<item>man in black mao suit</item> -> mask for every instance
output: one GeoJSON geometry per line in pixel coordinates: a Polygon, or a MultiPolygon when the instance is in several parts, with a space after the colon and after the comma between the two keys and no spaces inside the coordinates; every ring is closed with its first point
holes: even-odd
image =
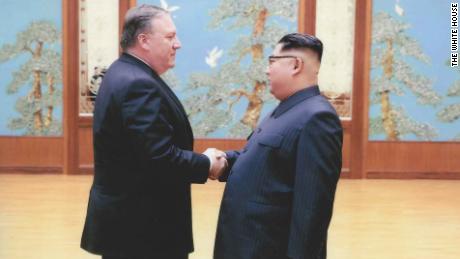
{"type": "Polygon", "coordinates": [[[190,183],[205,183],[208,177],[215,179],[226,162],[224,155],[213,149],[209,149],[203,154],[193,152],[193,134],[183,107],[177,97],[159,75],[174,66],[176,50],[181,48],[173,21],[166,10],[153,6],[143,5],[129,10],[126,16],[122,35],[121,46],[124,52],[119,59],[112,64],[106,73],[96,99],[93,130],[95,171],[94,180],[91,188],[87,214],[80,247],[90,252],[100,254],[103,258],[134,259],[142,258],[175,259],[188,258],[188,253],[193,252],[190,183]]]}
{"type": "Polygon", "coordinates": [[[336,186],[341,169],[342,130],[340,121],[333,107],[320,93],[317,82],[323,47],[321,41],[313,36],[295,33],[285,36],[280,40],[269,59],[268,74],[271,92],[280,102],[276,109],[261,122],[248,139],[247,145],[240,151],[227,152],[227,160],[231,169],[221,176],[221,180],[227,181],[221,205],[216,237],[214,255],[214,259],[315,259],[326,258],[327,231],[331,219],[336,186]]]}

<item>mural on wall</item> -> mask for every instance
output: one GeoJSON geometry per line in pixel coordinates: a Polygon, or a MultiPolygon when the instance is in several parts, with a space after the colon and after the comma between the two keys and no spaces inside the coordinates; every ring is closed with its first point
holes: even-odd
{"type": "Polygon", "coordinates": [[[1,135],[23,135],[46,136],[60,135],[62,131],[61,115],[62,97],[62,67],[60,17],[60,1],[38,1],[31,4],[14,1],[7,1],[1,5],[0,17],[4,17],[3,28],[0,32],[2,36],[0,42],[0,86],[2,90],[0,96],[3,101],[0,131],[1,135]],[[35,10],[25,15],[20,14],[12,19],[10,13],[20,13],[24,10],[35,10]],[[50,8],[42,8],[50,5],[56,5],[50,8]],[[32,8],[37,4],[37,9],[32,8]],[[54,16],[50,18],[45,16],[54,16]]]}
{"type": "Polygon", "coordinates": [[[183,47],[178,51],[175,69],[166,74],[165,78],[182,100],[189,115],[195,135],[199,137],[234,137],[243,138],[247,136],[263,116],[275,107],[277,102],[269,93],[265,70],[268,63],[266,59],[271,53],[276,43],[284,34],[297,31],[298,0],[270,1],[255,0],[241,1],[226,0],[204,1],[193,1],[177,0],[145,1],[138,0],[137,4],[153,4],[162,6],[171,12],[177,28],[179,38],[183,47]]]}
{"type": "Polygon", "coordinates": [[[119,12],[118,8],[119,0],[103,0],[93,1],[79,0],[80,14],[79,24],[80,54],[80,91],[79,106],[80,116],[91,116],[93,112],[95,99],[103,77],[108,67],[114,60],[118,58],[119,47],[118,38],[118,27],[119,12]]]}
{"type": "Polygon", "coordinates": [[[400,0],[389,1],[375,0],[373,4],[370,102],[369,119],[369,140],[383,140],[396,141],[400,140],[447,141],[454,139],[454,128],[460,128],[460,123],[449,125],[445,122],[454,122],[454,116],[446,116],[438,110],[446,103],[445,95],[455,95],[455,90],[449,91],[448,86],[458,79],[458,73],[444,64],[446,59],[450,54],[450,23],[449,2],[444,4],[440,2],[435,4],[428,0],[400,0]],[[431,16],[425,16],[429,12],[431,16]]]}
{"type": "Polygon", "coordinates": [[[332,104],[342,119],[351,119],[351,99],[353,80],[353,70],[355,13],[355,0],[343,0],[339,1],[333,0],[321,0],[316,3],[316,36],[321,39],[324,45],[322,62],[318,81],[322,93],[332,104]]]}
{"type": "MultiPolygon", "coordinates": [[[[460,121],[460,84],[460,68],[458,65],[455,69],[459,78],[453,82],[448,89],[447,96],[451,98],[451,99],[455,99],[455,96],[457,101],[454,103],[449,104],[442,108],[437,114],[438,118],[443,122],[448,123],[452,123],[460,121]]],[[[457,127],[457,132],[455,136],[451,140],[460,141],[460,129],[457,127]]],[[[446,64],[449,66],[450,68],[450,64],[446,64]]]]}

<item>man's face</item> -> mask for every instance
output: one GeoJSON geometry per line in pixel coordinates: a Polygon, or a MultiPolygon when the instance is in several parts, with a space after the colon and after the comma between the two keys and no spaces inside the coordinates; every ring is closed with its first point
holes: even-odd
{"type": "Polygon", "coordinates": [[[292,78],[292,71],[294,66],[296,66],[297,62],[301,62],[301,58],[296,51],[281,51],[282,44],[278,44],[275,48],[272,54],[269,59],[269,64],[266,70],[266,73],[270,82],[270,91],[273,95],[273,96],[279,100],[283,100],[290,95],[289,89],[292,78]]]}
{"type": "Polygon", "coordinates": [[[176,50],[180,48],[181,44],[176,34],[176,28],[169,14],[162,14],[160,15],[151,21],[152,30],[155,32],[145,33],[148,37],[144,43],[144,47],[148,49],[148,54],[147,61],[158,74],[162,74],[175,65],[176,50]]]}

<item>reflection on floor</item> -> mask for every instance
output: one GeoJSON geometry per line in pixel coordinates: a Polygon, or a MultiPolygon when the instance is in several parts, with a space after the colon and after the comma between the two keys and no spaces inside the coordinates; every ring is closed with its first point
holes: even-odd
{"type": "MultiPolygon", "coordinates": [[[[460,242],[460,181],[410,180],[401,181],[389,180],[341,180],[338,188],[333,219],[329,232],[329,259],[365,259],[374,258],[391,259],[460,258],[458,246],[460,242]]],[[[29,259],[101,258],[85,252],[78,247],[87,203],[88,193],[92,178],[91,176],[36,175],[0,175],[0,259],[29,259]]],[[[190,259],[211,259],[218,209],[224,185],[215,181],[202,185],[193,185],[193,191],[195,251],[190,259]]]]}

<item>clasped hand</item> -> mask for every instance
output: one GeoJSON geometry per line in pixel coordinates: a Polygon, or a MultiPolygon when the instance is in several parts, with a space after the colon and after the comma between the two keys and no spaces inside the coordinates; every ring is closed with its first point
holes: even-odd
{"type": "Polygon", "coordinates": [[[211,161],[211,165],[208,177],[209,179],[214,180],[218,179],[223,173],[227,167],[228,165],[225,152],[222,151],[214,148],[208,148],[203,154],[207,156],[210,160],[211,161]]]}

